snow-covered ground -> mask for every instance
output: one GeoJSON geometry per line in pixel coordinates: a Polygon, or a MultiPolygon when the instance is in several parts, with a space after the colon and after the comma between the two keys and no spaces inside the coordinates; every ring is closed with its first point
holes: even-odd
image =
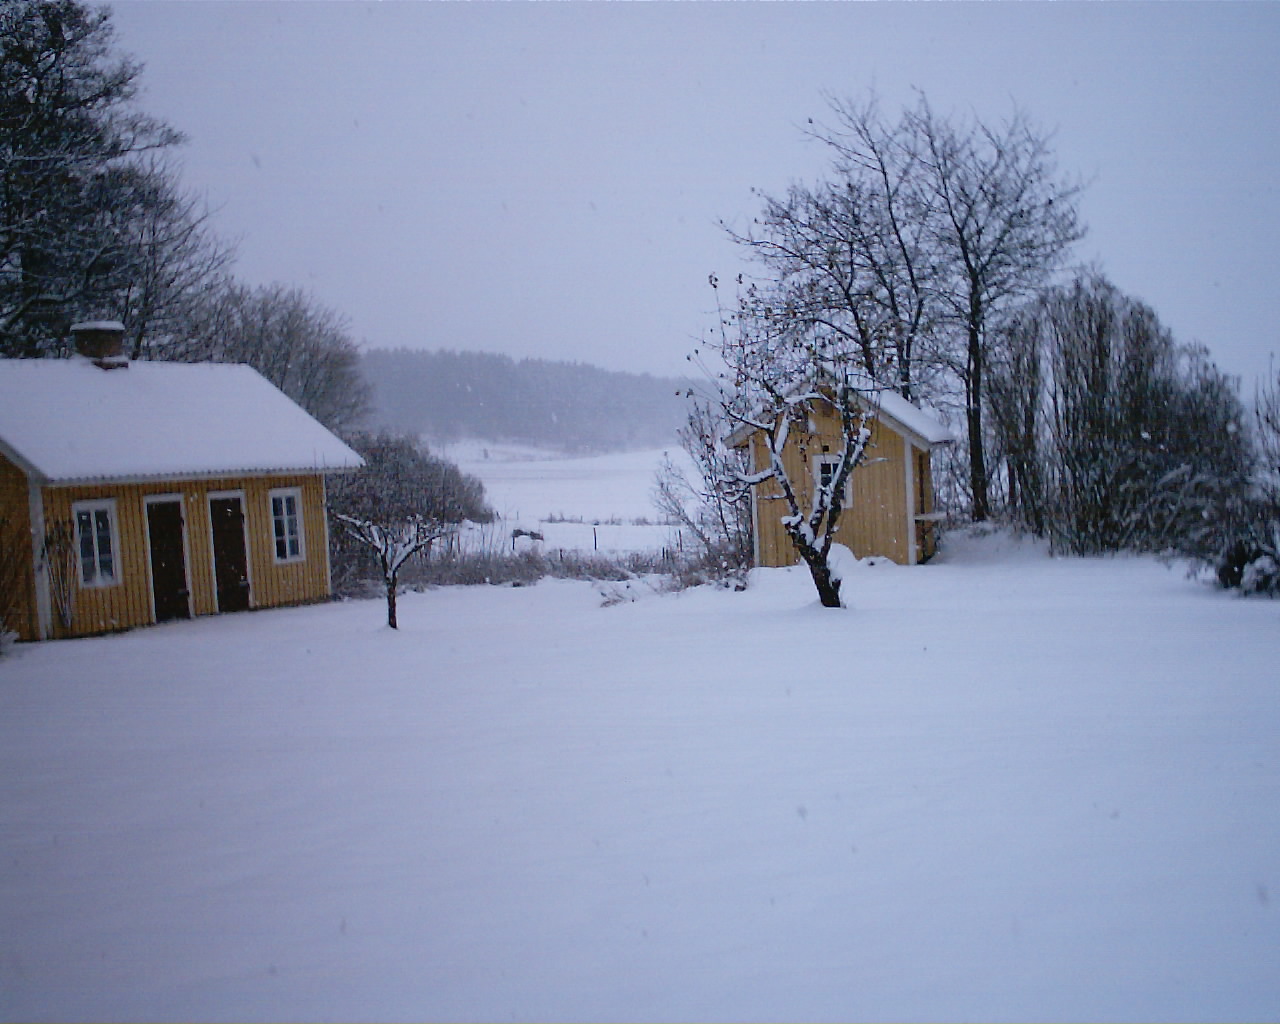
{"type": "Polygon", "coordinates": [[[399,633],[386,630],[377,600],[206,619],[95,639],[21,647],[0,664],[0,1017],[12,1019],[459,1020],[1276,1020],[1280,987],[1280,603],[1227,596],[1148,559],[1055,560],[1010,540],[953,537],[944,558],[923,568],[860,564],[847,581],[850,611],[821,610],[801,570],[759,570],[745,594],[703,589],[662,597],[633,582],[630,600],[605,606],[598,585],[548,580],[530,588],[444,588],[402,598],[399,633]]]}

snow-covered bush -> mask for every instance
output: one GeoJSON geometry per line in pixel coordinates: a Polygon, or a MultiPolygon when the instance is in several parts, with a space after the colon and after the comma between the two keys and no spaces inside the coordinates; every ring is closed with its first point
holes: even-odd
{"type": "Polygon", "coordinates": [[[1264,593],[1272,595],[1280,594],[1280,565],[1271,554],[1262,554],[1247,564],[1242,575],[1241,590],[1245,593],[1264,593]]]}
{"type": "Polygon", "coordinates": [[[1229,588],[1237,588],[1246,594],[1280,595],[1280,375],[1273,365],[1268,379],[1258,388],[1255,400],[1253,441],[1254,459],[1251,489],[1246,499],[1217,519],[1209,519],[1201,531],[1199,543],[1187,553],[1214,567],[1220,585],[1229,588]],[[1215,530],[1215,523],[1224,524],[1215,530]]]}
{"type": "Polygon", "coordinates": [[[1243,410],[1233,381],[1216,368],[1203,349],[1178,345],[1150,307],[1122,293],[1097,272],[1042,294],[1011,321],[1000,340],[1002,356],[990,391],[1007,492],[1007,511],[1017,524],[1051,540],[1056,549],[1079,555],[1129,550],[1194,552],[1210,559],[1222,550],[1222,537],[1247,495],[1250,454],[1243,410]]]}
{"type": "Polygon", "coordinates": [[[1225,547],[1215,565],[1218,581],[1223,587],[1240,589],[1242,593],[1280,596],[1280,515],[1267,524],[1255,524],[1242,530],[1241,534],[1225,547]]]}

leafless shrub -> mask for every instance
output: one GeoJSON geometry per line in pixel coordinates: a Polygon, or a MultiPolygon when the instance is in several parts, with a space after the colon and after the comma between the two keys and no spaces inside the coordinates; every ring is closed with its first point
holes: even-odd
{"type": "Polygon", "coordinates": [[[47,524],[42,554],[49,577],[51,592],[60,623],[66,629],[70,629],[74,618],[77,583],[76,576],[76,558],[74,529],[70,520],[56,520],[47,524]]]}

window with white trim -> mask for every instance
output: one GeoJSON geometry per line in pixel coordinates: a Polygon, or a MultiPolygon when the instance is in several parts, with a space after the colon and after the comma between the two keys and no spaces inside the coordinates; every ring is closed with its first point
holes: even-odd
{"type": "Polygon", "coordinates": [[[300,561],[305,559],[305,550],[301,510],[302,509],[301,488],[272,489],[270,497],[275,559],[277,563],[300,561]]]}
{"type": "MultiPolygon", "coordinates": [[[[830,486],[833,481],[839,466],[840,458],[836,455],[829,455],[823,454],[816,459],[814,468],[816,485],[818,489],[824,489],[830,486]]],[[[852,474],[846,477],[841,504],[843,508],[848,508],[851,502],[852,484],[852,474]]]]}
{"type": "Polygon", "coordinates": [[[117,567],[118,537],[114,499],[73,502],[72,509],[76,539],[76,549],[81,587],[105,587],[120,583],[117,567]]]}

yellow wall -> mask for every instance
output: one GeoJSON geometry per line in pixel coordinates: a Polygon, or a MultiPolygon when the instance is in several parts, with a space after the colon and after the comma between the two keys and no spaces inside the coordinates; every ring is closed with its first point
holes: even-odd
{"type": "Polygon", "coordinates": [[[43,488],[45,524],[70,520],[74,501],[114,498],[119,549],[115,554],[120,583],[103,587],[76,587],[74,617],[70,629],[64,628],[55,607],[53,636],[90,634],[148,624],[153,621],[147,554],[146,497],[181,495],[184,505],[185,533],[184,542],[193,615],[211,614],[217,611],[208,498],[211,493],[239,492],[243,504],[248,551],[251,607],[262,608],[321,600],[329,595],[329,574],[322,478],[318,476],[282,476],[43,488]],[[305,561],[279,564],[275,563],[269,491],[283,487],[301,487],[305,561]]]}
{"type": "MultiPolygon", "coordinates": [[[[852,498],[841,514],[835,542],[848,546],[857,557],[882,556],[904,565],[911,560],[910,532],[916,529],[908,520],[908,479],[903,454],[912,453],[914,487],[915,454],[919,454],[900,434],[878,421],[871,425],[872,434],[864,462],[851,473],[852,498]]],[[[841,431],[840,419],[826,406],[811,418],[812,433],[792,429],[783,458],[788,477],[794,484],[803,510],[810,508],[816,483],[816,461],[824,454],[839,454],[841,431]]],[[[769,480],[755,488],[759,565],[784,566],[795,564],[799,557],[780,520],[790,512],[776,480],[769,480]]],[[[768,453],[763,434],[758,433],[750,440],[756,469],[768,466],[768,453]]],[[[917,514],[931,508],[932,490],[928,487],[929,507],[911,509],[917,514]]],[[[916,558],[927,556],[923,550],[916,558]]]]}
{"type": "Polygon", "coordinates": [[[19,561],[16,580],[8,581],[8,585],[16,588],[15,593],[2,595],[6,599],[0,602],[0,613],[12,605],[5,621],[0,623],[0,627],[17,632],[23,639],[33,639],[38,633],[32,563],[32,549],[28,483],[25,474],[0,454],[0,526],[5,532],[0,538],[0,545],[16,547],[19,561]]]}

